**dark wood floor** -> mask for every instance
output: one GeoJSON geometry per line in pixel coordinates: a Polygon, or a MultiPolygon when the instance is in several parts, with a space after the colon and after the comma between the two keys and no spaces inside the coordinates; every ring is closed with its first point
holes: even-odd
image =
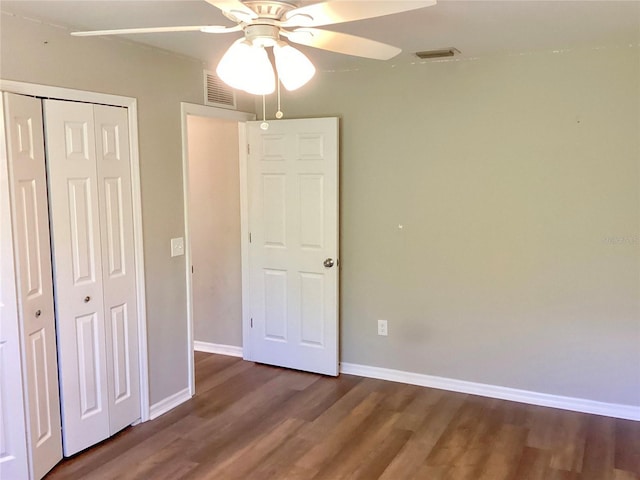
{"type": "Polygon", "coordinates": [[[558,410],[345,375],[336,379],[255,364],[231,357],[196,353],[196,397],[157,419],[128,429],[109,440],[59,464],[46,478],[53,479],[303,479],[470,479],[619,480],[640,479],[640,423],[558,410]]]}

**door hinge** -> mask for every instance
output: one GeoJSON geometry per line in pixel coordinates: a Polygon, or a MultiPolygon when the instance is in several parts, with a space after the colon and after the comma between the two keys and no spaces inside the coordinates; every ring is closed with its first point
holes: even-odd
{"type": "Polygon", "coordinates": [[[192,275],[194,272],[194,267],[192,264],[191,271],[192,275]]]}
{"type": "Polygon", "coordinates": [[[250,231],[249,236],[249,242],[252,243],[252,235],[250,231]]]}
{"type": "Polygon", "coordinates": [[[247,143],[247,154],[250,154],[250,144],[247,143]]]}
{"type": "Polygon", "coordinates": [[[253,318],[251,318],[250,321],[250,328],[253,328],[253,318]]]}

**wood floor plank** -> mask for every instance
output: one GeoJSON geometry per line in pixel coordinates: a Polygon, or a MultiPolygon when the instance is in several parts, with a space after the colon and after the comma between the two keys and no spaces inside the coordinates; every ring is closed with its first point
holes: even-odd
{"type": "MultiPolygon", "coordinates": [[[[425,409],[424,417],[420,419],[419,424],[410,438],[382,474],[380,478],[386,480],[394,480],[402,478],[411,478],[421,467],[444,432],[463,406],[466,395],[454,394],[449,397],[442,391],[438,391],[439,402],[431,404],[433,396],[431,390],[426,389],[421,395],[427,396],[429,408],[425,409]]],[[[406,427],[406,423],[401,421],[397,423],[399,428],[406,427]]],[[[418,413],[411,413],[412,417],[418,413]]]]}
{"type": "Polygon", "coordinates": [[[296,419],[287,419],[269,431],[260,436],[248,444],[229,455],[207,471],[207,475],[214,478],[233,479],[242,479],[246,478],[249,472],[253,469],[291,436],[302,426],[303,421],[296,419]]]}
{"type": "Polygon", "coordinates": [[[237,358],[195,352],[196,396],[153,421],[130,427],[110,439],[60,463],[46,478],[50,480],[149,480],[308,480],[312,479],[407,480],[640,480],[640,422],[589,415],[346,375],[334,378],[251,363],[237,358]]]}
{"type": "Polygon", "coordinates": [[[640,477],[640,422],[632,422],[621,420],[615,420],[615,436],[616,440],[614,458],[614,465],[617,471],[626,471],[634,474],[640,477]]]}
{"type": "MultiPolygon", "coordinates": [[[[338,425],[334,425],[330,433],[331,437],[331,441],[316,442],[315,446],[308,452],[295,462],[295,466],[302,467],[307,471],[313,472],[317,472],[325,466],[327,458],[334,458],[353,438],[353,434],[368,421],[375,410],[376,405],[380,402],[380,395],[375,392],[370,392],[365,398],[352,409],[350,414],[344,416],[338,425]]],[[[306,439],[319,438],[328,438],[326,433],[322,436],[315,436],[310,432],[326,432],[326,421],[322,416],[316,421],[323,421],[319,428],[312,428],[317,425],[313,425],[306,431],[302,431],[301,436],[306,439]]]]}
{"type": "Polygon", "coordinates": [[[328,377],[322,377],[299,395],[296,402],[291,406],[290,415],[311,422],[315,420],[340,400],[356,385],[362,381],[362,379],[354,376],[344,376],[339,379],[328,377]]]}
{"type": "Polygon", "coordinates": [[[353,477],[360,466],[367,460],[374,450],[390,436],[399,417],[399,413],[391,411],[379,405],[367,419],[359,424],[346,439],[341,448],[332,457],[332,462],[326,462],[314,478],[321,479],[341,479],[353,477]]]}
{"type": "Polygon", "coordinates": [[[502,478],[506,479],[511,478],[518,468],[519,462],[522,457],[527,433],[526,429],[518,425],[502,424],[497,434],[493,439],[491,443],[487,445],[489,449],[488,455],[480,473],[476,478],[479,480],[492,480],[498,478],[502,478]]]}
{"type": "Polygon", "coordinates": [[[412,433],[411,431],[394,428],[387,436],[370,447],[368,455],[361,461],[357,468],[348,475],[348,479],[361,480],[378,479],[397,454],[406,444],[412,433]]]}
{"type": "Polygon", "coordinates": [[[521,457],[516,470],[515,470],[509,480],[545,480],[545,474],[550,464],[551,454],[552,453],[535,448],[524,446],[521,457]]]}
{"type": "Polygon", "coordinates": [[[459,462],[466,452],[470,451],[469,446],[473,440],[474,436],[483,434],[485,430],[490,427],[488,420],[488,411],[483,402],[475,398],[470,397],[460,410],[457,416],[453,418],[433,449],[427,459],[428,464],[435,466],[443,465],[450,466],[457,462],[458,466],[463,464],[459,462]]]}
{"type": "Polygon", "coordinates": [[[280,479],[284,478],[293,479],[301,477],[306,479],[310,478],[312,474],[304,468],[292,466],[293,459],[299,458],[312,448],[315,442],[303,439],[296,435],[293,435],[281,444],[267,457],[246,475],[246,480],[259,480],[280,479]],[[288,475],[284,474],[288,471],[288,475]]]}
{"type": "Polygon", "coordinates": [[[610,418],[598,416],[590,416],[586,434],[586,442],[582,467],[582,480],[610,480],[614,477],[615,433],[614,420],[610,418]]]}
{"type": "Polygon", "coordinates": [[[554,469],[580,472],[582,468],[588,420],[589,417],[575,412],[565,412],[565,414],[561,415],[554,431],[555,437],[554,451],[551,458],[550,465],[554,469]]]}
{"type": "Polygon", "coordinates": [[[335,432],[337,424],[340,430],[344,430],[344,420],[350,417],[350,422],[359,421],[358,419],[372,410],[381,399],[380,394],[373,391],[370,383],[366,379],[359,382],[350,390],[337,401],[333,404],[312,422],[310,427],[301,432],[302,437],[311,440],[316,440],[319,438],[325,438],[331,432],[335,432]]]}
{"type": "Polygon", "coordinates": [[[614,477],[613,475],[614,480],[640,480],[640,475],[634,473],[630,471],[615,469],[614,472],[614,477]]]}

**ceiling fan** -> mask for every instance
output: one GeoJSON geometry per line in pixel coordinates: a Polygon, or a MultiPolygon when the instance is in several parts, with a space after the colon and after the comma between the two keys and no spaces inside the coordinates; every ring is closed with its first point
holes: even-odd
{"type": "Polygon", "coordinates": [[[399,48],[362,37],[320,29],[315,27],[341,23],[399,13],[434,5],[437,0],[412,0],[408,1],[392,0],[330,0],[300,6],[293,0],[205,0],[210,4],[220,9],[225,17],[234,22],[235,26],[210,25],[137,28],[73,32],[74,36],[89,36],[196,31],[207,33],[227,33],[243,31],[245,36],[236,41],[224,55],[217,68],[218,77],[233,87],[241,89],[253,94],[265,94],[274,92],[276,78],[265,48],[272,46],[278,78],[288,90],[293,90],[305,84],[315,74],[315,67],[303,53],[284,42],[280,37],[285,37],[291,42],[343,54],[387,61],[401,52],[399,48]]]}

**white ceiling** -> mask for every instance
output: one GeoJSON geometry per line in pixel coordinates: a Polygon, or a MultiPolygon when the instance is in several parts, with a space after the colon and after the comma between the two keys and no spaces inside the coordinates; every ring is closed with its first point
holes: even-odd
{"type": "MultiPolygon", "coordinates": [[[[435,6],[400,14],[341,24],[325,28],[366,37],[400,47],[404,51],[390,63],[407,63],[417,60],[413,53],[417,51],[454,47],[461,51],[461,57],[477,57],[500,54],[516,54],[537,51],[634,45],[640,44],[640,1],[570,1],[514,0],[492,1],[479,0],[465,1],[440,0],[435,6]]],[[[201,0],[48,0],[0,0],[0,7],[3,12],[39,19],[74,30],[87,30],[161,26],[217,24],[232,25],[216,8],[201,0]]],[[[214,65],[225,50],[242,33],[224,34],[209,34],[191,32],[135,35],[125,38],[196,58],[214,65]]],[[[326,52],[306,47],[299,47],[309,55],[319,68],[324,70],[358,68],[377,63],[377,61],[326,52]]]]}

